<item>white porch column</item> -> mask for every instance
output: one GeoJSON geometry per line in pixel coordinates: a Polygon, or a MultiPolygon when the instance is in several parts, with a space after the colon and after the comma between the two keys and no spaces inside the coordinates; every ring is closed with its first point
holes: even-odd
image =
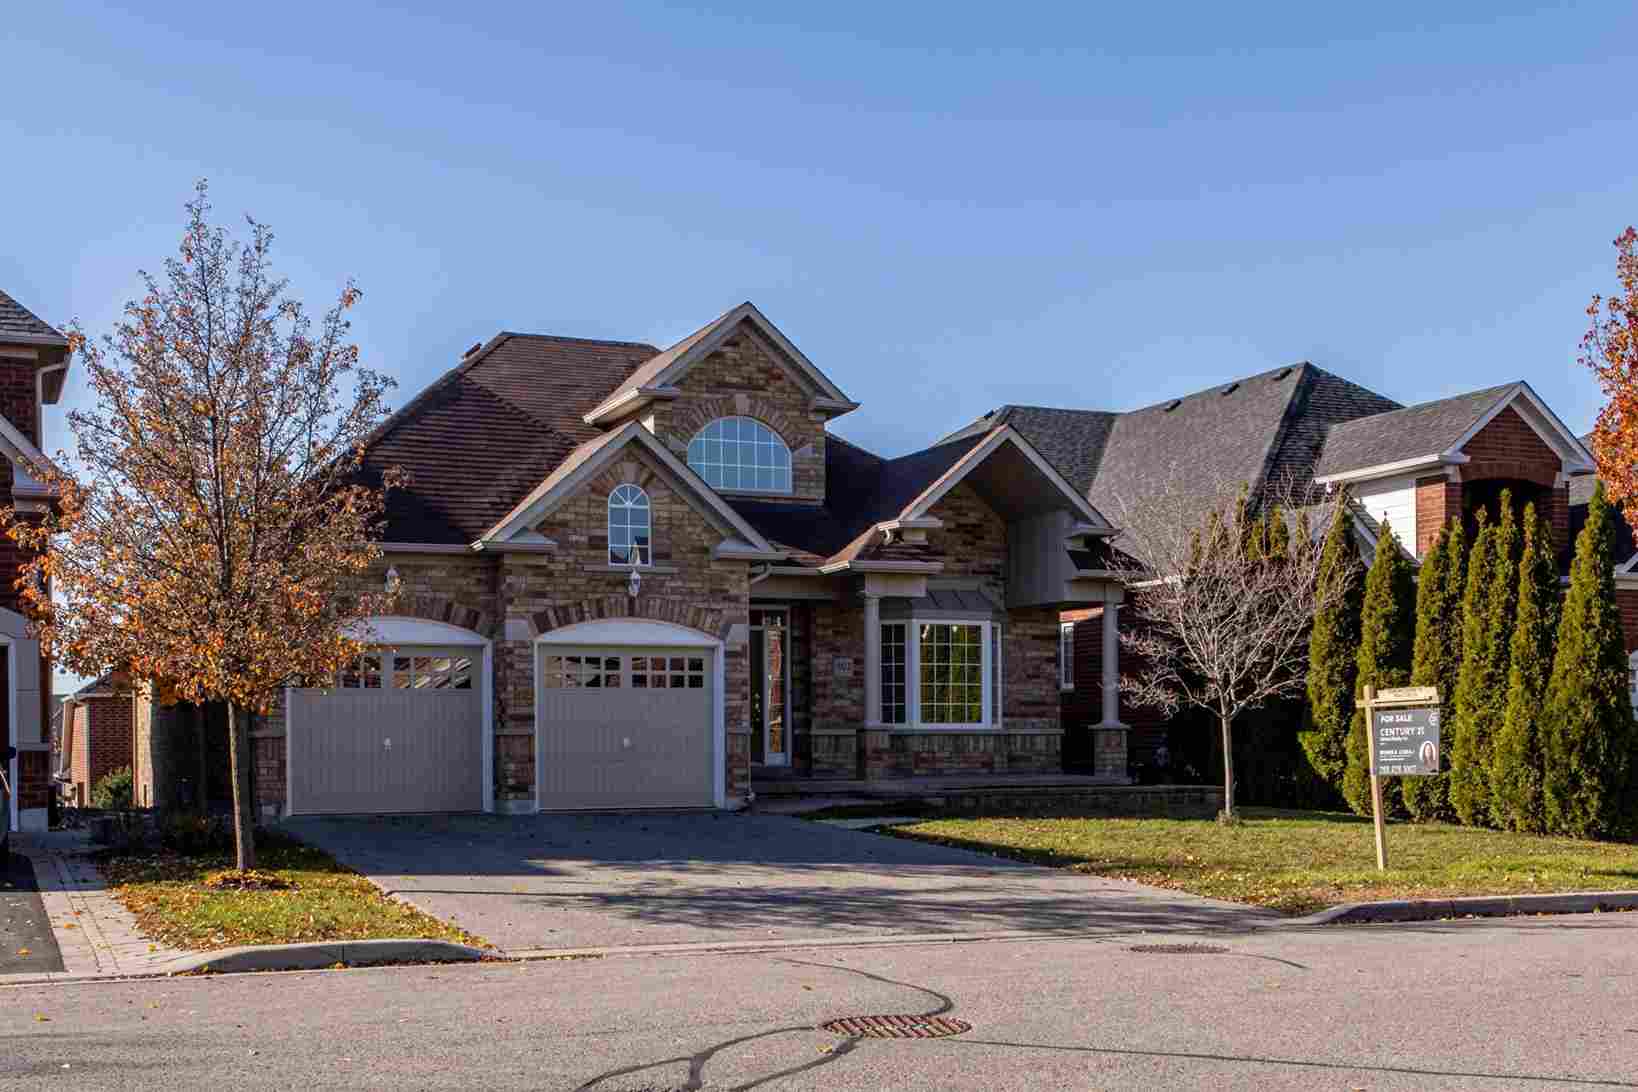
{"type": "Polygon", "coordinates": [[[879,608],[879,596],[867,593],[864,597],[865,655],[864,669],[865,675],[864,697],[865,705],[863,721],[866,726],[880,724],[881,714],[880,688],[881,678],[881,632],[879,608]]]}
{"type": "Polygon", "coordinates": [[[1101,727],[1124,727],[1119,719],[1119,651],[1118,604],[1105,601],[1102,618],[1102,714],[1101,727]]]}

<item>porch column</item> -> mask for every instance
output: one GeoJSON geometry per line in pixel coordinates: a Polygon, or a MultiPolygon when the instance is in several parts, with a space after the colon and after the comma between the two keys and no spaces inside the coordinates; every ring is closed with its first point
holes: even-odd
{"type": "Polygon", "coordinates": [[[863,724],[868,725],[880,724],[881,715],[880,689],[881,667],[879,597],[867,592],[864,597],[865,654],[864,659],[864,709],[863,724]]]}
{"type": "Polygon", "coordinates": [[[1111,602],[1105,602],[1102,618],[1102,712],[1101,727],[1124,727],[1119,720],[1119,651],[1118,604],[1111,602]]]}

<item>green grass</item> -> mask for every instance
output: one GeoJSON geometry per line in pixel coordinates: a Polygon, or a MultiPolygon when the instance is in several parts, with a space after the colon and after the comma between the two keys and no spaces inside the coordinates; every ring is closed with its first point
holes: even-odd
{"type": "Polygon", "coordinates": [[[203,883],[208,874],[233,867],[229,855],[182,856],[172,853],[110,854],[100,862],[115,897],[133,914],[141,931],[151,939],[184,950],[211,950],[242,945],[385,938],[432,938],[488,947],[482,940],[385,896],[364,877],[347,869],[322,852],[285,838],[258,838],[257,872],[271,873],[292,886],[277,890],[217,890],[203,883]]]}
{"type": "Polygon", "coordinates": [[[1393,823],[1388,828],[1389,871],[1376,872],[1371,821],[1344,814],[1244,808],[1240,825],[1226,826],[1209,820],[1077,818],[1073,817],[940,818],[891,829],[892,835],[983,851],[1100,876],[1126,880],[1300,914],[1347,902],[1473,895],[1638,889],[1638,846],[1530,836],[1436,824],[1393,823]]]}

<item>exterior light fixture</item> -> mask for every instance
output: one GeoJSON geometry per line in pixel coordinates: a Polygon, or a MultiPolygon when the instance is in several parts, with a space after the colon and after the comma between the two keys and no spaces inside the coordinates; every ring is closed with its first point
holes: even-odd
{"type": "Polygon", "coordinates": [[[641,573],[635,569],[630,572],[627,583],[627,590],[630,597],[635,598],[639,595],[641,584],[641,573]]]}
{"type": "Polygon", "coordinates": [[[401,578],[395,566],[390,566],[385,575],[385,581],[384,586],[385,590],[388,595],[396,595],[401,587],[401,578]]]}

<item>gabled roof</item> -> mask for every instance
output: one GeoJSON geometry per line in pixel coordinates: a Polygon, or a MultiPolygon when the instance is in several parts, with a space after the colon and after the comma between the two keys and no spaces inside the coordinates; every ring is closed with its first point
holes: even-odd
{"type": "Polygon", "coordinates": [[[771,342],[804,378],[826,408],[844,411],[858,407],[751,303],[747,300],[645,362],[584,417],[588,423],[594,423],[625,412],[645,396],[664,395],[696,363],[710,355],[743,323],[748,323],[771,342]]]}
{"type": "Polygon", "coordinates": [[[1478,419],[1514,390],[1517,384],[1507,383],[1335,425],[1330,429],[1316,473],[1324,477],[1436,456],[1454,448],[1478,419]]]}
{"type": "MultiPolygon", "coordinates": [[[[835,436],[827,437],[827,498],[822,506],[735,499],[730,503],[773,543],[792,548],[793,563],[832,566],[861,560],[906,562],[927,558],[926,549],[901,540],[888,544],[879,533],[883,524],[920,521],[952,487],[978,473],[999,450],[1012,451],[1018,474],[1038,473],[1044,495],[1072,511],[1078,524],[1112,531],[1107,520],[1016,430],[1003,424],[981,434],[965,435],[895,459],[884,460],[835,436]]],[[[1021,487],[1010,491],[1009,500],[1023,500],[1025,492],[1021,487]]],[[[1008,484],[1019,485],[1015,475],[1008,484]]]]}
{"type": "Polygon", "coordinates": [[[4,291],[0,291],[0,343],[47,345],[65,347],[69,344],[68,339],[58,330],[37,316],[4,291]]]}
{"type": "Polygon", "coordinates": [[[729,543],[726,550],[739,558],[776,560],[783,556],[693,470],[675,456],[641,423],[633,421],[611,432],[597,436],[576,448],[498,522],[478,537],[479,544],[502,546],[514,538],[528,534],[532,526],[555,506],[558,499],[573,493],[586,479],[598,473],[631,444],[644,448],[693,504],[734,541],[729,543]]]}
{"type": "Polygon", "coordinates": [[[580,445],[603,434],[583,420],[584,415],[657,350],[643,343],[592,340],[504,332],[470,354],[385,422],[369,443],[363,466],[368,477],[396,464],[411,476],[407,487],[389,493],[383,542],[468,545],[513,509],[516,503],[580,445]]]}
{"type": "Polygon", "coordinates": [[[1462,447],[1503,410],[1512,407],[1559,456],[1566,474],[1584,473],[1594,467],[1589,451],[1524,381],[1518,381],[1426,403],[1331,428],[1316,477],[1323,481],[1351,480],[1429,464],[1466,462],[1462,447]]]}

